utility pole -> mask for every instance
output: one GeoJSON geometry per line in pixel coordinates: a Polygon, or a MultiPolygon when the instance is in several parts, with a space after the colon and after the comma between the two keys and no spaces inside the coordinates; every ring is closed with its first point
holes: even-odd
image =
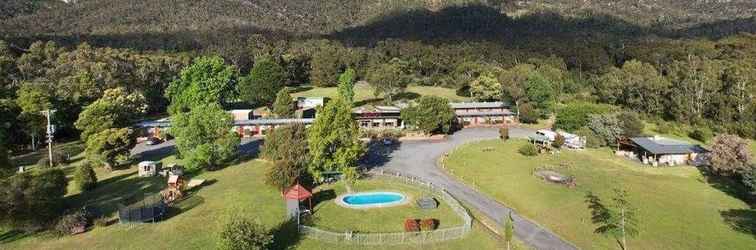
{"type": "Polygon", "coordinates": [[[48,110],[50,109],[41,112],[46,116],[47,120],[47,131],[49,158],[49,163],[50,167],[53,167],[53,160],[52,147],[54,130],[55,130],[51,123],[51,118],[52,114],[56,112],[56,110],[48,110]]]}

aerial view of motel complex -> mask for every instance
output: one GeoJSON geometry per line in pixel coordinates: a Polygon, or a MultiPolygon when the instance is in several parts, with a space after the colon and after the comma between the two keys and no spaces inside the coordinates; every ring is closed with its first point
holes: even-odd
{"type": "Polygon", "coordinates": [[[172,1],[8,0],[0,3],[0,249],[434,249],[445,250],[468,249],[756,249],[756,22],[751,1],[612,1],[611,5],[597,1],[362,1],[182,0],[172,1]]]}

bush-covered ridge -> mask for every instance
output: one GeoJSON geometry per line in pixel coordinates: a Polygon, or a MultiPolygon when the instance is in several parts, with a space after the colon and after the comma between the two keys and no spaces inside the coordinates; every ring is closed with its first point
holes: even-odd
{"type": "Polygon", "coordinates": [[[689,27],[701,24],[751,18],[756,11],[756,2],[748,0],[715,1],[693,0],[648,0],[644,1],[630,0],[601,1],[595,0],[527,0],[517,1],[495,0],[356,0],[349,1],[333,0],[291,0],[287,1],[267,0],[183,0],[161,1],[126,0],[80,0],[73,4],[59,4],[52,8],[43,8],[35,13],[41,2],[47,4],[48,0],[25,1],[7,0],[0,4],[0,19],[22,15],[6,21],[3,29],[11,28],[34,33],[92,33],[97,34],[143,32],[159,32],[252,26],[267,29],[277,29],[300,33],[315,33],[324,34],[367,23],[393,13],[421,9],[436,11],[452,6],[465,6],[483,4],[509,16],[519,16],[541,12],[552,12],[567,16],[606,15],[642,26],[689,27]]]}

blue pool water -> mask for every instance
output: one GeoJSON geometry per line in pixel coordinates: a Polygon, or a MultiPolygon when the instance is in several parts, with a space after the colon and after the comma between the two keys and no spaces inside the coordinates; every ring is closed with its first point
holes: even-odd
{"type": "Polygon", "coordinates": [[[399,193],[391,192],[370,192],[368,193],[359,193],[347,195],[342,198],[343,202],[348,205],[361,207],[362,206],[382,206],[395,204],[400,203],[405,199],[404,195],[399,193]]]}

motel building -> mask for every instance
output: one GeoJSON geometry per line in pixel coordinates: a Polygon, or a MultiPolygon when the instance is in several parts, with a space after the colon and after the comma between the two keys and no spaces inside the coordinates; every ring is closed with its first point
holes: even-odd
{"type": "MultiPolygon", "coordinates": [[[[247,119],[239,120],[235,119],[233,122],[233,130],[243,137],[264,136],[277,127],[285,125],[300,123],[308,126],[314,122],[314,118],[273,119],[261,118],[259,119],[247,119]]],[[[169,119],[165,118],[161,120],[141,122],[137,126],[141,131],[141,135],[138,141],[143,141],[150,137],[165,139],[169,130],[171,125],[169,119]]]]}
{"type": "Polygon", "coordinates": [[[450,104],[454,111],[459,123],[465,127],[488,126],[492,126],[506,124],[510,124],[515,122],[515,114],[510,110],[512,106],[502,102],[458,102],[456,103],[450,103],[450,104]]]}
{"type": "Polygon", "coordinates": [[[401,108],[394,106],[377,106],[368,105],[355,108],[352,111],[354,117],[357,121],[361,129],[404,129],[404,124],[401,118],[401,108]]]}
{"type": "MultiPolygon", "coordinates": [[[[243,137],[264,136],[277,127],[285,125],[300,123],[308,126],[314,122],[316,114],[316,107],[325,104],[329,99],[320,97],[297,98],[297,109],[295,118],[274,118],[267,109],[240,109],[227,111],[234,117],[233,130],[243,137]]],[[[459,103],[450,103],[460,124],[465,127],[488,126],[497,126],[516,122],[515,114],[510,111],[510,106],[503,102],[463,102],[459,103]]],[[[360,128],[365,130],[404,129],[405,125],[401,118],[401,109],[407,104],[398,106],[387,106],[369,105],[353,108],[352,113],[360,128]]],[[[166,139],[171,124],[168,118],[142,122],[137,125],[141,134],[139,141],[143,141],[151,137],[166,139]]]]}

